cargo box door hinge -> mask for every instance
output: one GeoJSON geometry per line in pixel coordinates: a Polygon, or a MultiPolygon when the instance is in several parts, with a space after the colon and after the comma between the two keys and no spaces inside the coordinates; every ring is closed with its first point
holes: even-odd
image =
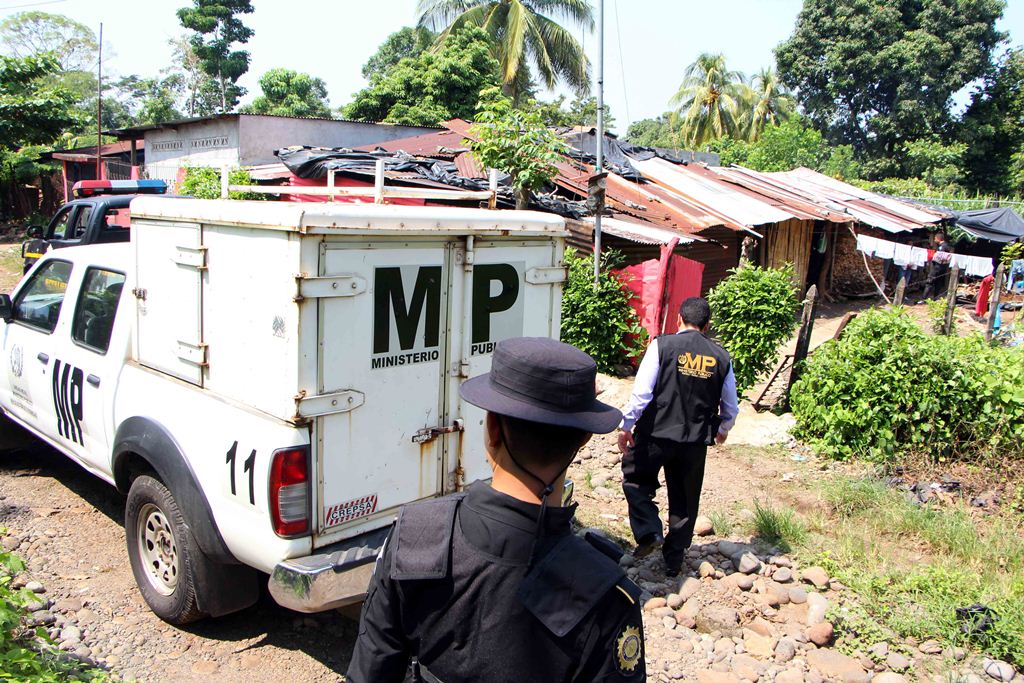
{"type": "Polygon", "coordinates": [[[303,392],[296,396],[296,413],[298,418],[305,419],[352,411],[365,403],[365,395],[361,392],[353,390],[345,390],[320,395],[306,396],[303,392]]]}
{"type": "Polygon", "coordinates": [[[355,275],[340,275],[328,277],[297,277],[298,289],[297,301],[308,298],[350,297],[358,295],[366,291],[368,287],[366,279],[355,275]]]}
{"type": "Polygon", "coordinates": [[[203,270],[207,269],[206,260],[206,254],[207,248],[204,246],[194,247],[178,246],[173,259],[176,264],[187,267],[203,270]]]}
{"type": "Polygon", "coordinates": [[[200,367],[204,367],[208,365],[207,358],[207,345],[203,343],[198,344],[193,344],[179,340],[177,343],[178,348],[177,351],[178,358],[186,362],[200,367]]]}

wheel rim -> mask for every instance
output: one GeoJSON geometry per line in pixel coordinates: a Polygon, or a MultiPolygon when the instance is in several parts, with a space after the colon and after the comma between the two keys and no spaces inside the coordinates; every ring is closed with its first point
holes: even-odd
{"type": "Polygon", "coordinates": [[[151,587],[163,596],[170,596],[175,589],[178,581],[178,556],[176,541],[170,521],[160,508],[152,504],[147,504],[140,510],[136,539],[143,570],[151,587]]]}

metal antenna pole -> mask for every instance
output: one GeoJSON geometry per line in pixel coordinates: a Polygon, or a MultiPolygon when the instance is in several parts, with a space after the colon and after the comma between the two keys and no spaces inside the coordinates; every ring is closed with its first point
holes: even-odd
{"type": "MultiPolygon", "coordinates": [[[[603,109],[604,69],[604,0],[599,0],[597,24],[598,29],[597,76],[597,128],[596,132],[597,144],[595,173],[600,175],[603,171],[604,115],[603,109]]],[[[602,217],[603,207],[603,202],[597,205],[595,216],[594,245],[594,288],[598,287],[601,257],[602,217]]]]}
{"type": "Polygon", "coordinates": [[[96,180],[102,179],[102,164],[101,157],[102,135],[102,52],[103,30],[103,24],[100,22],[99,33],[97,75],[97,137],[96,160],[96,180]]]}

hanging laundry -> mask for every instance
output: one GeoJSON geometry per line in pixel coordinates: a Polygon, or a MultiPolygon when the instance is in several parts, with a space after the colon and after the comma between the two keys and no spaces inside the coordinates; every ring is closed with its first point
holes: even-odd
{"type": "Polygon", "coordinates": [[[1011,262],[1008,278],[1007,291],[1012,291],[1016,282],[1017,289],[1020,290],[1024,287],[1024,259],[1018,259],[1011,262]]]}
{"type": "Polygon", "coordinates": [[[982,280],[976,301],[975,313],[978,318],[985,316],[988,310],[989,299],[993,284],[994,279],[994,275],[988,275],[982,280]]]}
{"type": "Polygon", "coordinates": [[[869,256],[873,256],[875,252],[876,246],[879,241],[878,239],[864,234],[859,234],[856,236],[857,246],[857,250],[860,251],[869,256]]]}
{"type": "Polygon", "coordinates": [[[910,265],[915,268],[923,268],[927,263],[929,259],[928,250],[920,247],[911,247],[911,254],[910,265]]]}
{"type": "MultiPolygon", "coordinates": [[[[992,262],[990,258],[960,254],[952,254],[952,263],[956,264],[961,271],[970,276],[977,277],[984,277],[992,273],[994,269],[992,262]]],[[[942,252],[936,254],[935,262],[938,262],[938,257],[942,252]]]]}
{"type": "Polygon", "coordinates": [[[911,263],[912,259],[911,253],[912,247],[906,244],[896,244],[894,248],[893,262],[896,266],[905,267],[911,263]]]}
{"type": "Polygon", "coordinates": [[[895,243],[888,241],[878,239],[876,249],[874,255],[879,258],[892,260],[894,256],[895,247],[899,246],[895,243]]]}

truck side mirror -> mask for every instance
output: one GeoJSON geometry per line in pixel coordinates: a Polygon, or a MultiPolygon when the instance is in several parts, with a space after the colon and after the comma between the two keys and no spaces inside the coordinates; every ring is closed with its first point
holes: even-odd
{"type": "Polygon", "coordinates": [[[40,226],[28,226],[26,232],[27,238],[32,239],[43,238],[43,228],[40,226]]]}
{"type": "Polygon", "coordinates": [[[10,296],[6,294],[0,294],[0,319],[2,319],[6,322],[10,322],[13,317],[13,305],[10,296]]]}

